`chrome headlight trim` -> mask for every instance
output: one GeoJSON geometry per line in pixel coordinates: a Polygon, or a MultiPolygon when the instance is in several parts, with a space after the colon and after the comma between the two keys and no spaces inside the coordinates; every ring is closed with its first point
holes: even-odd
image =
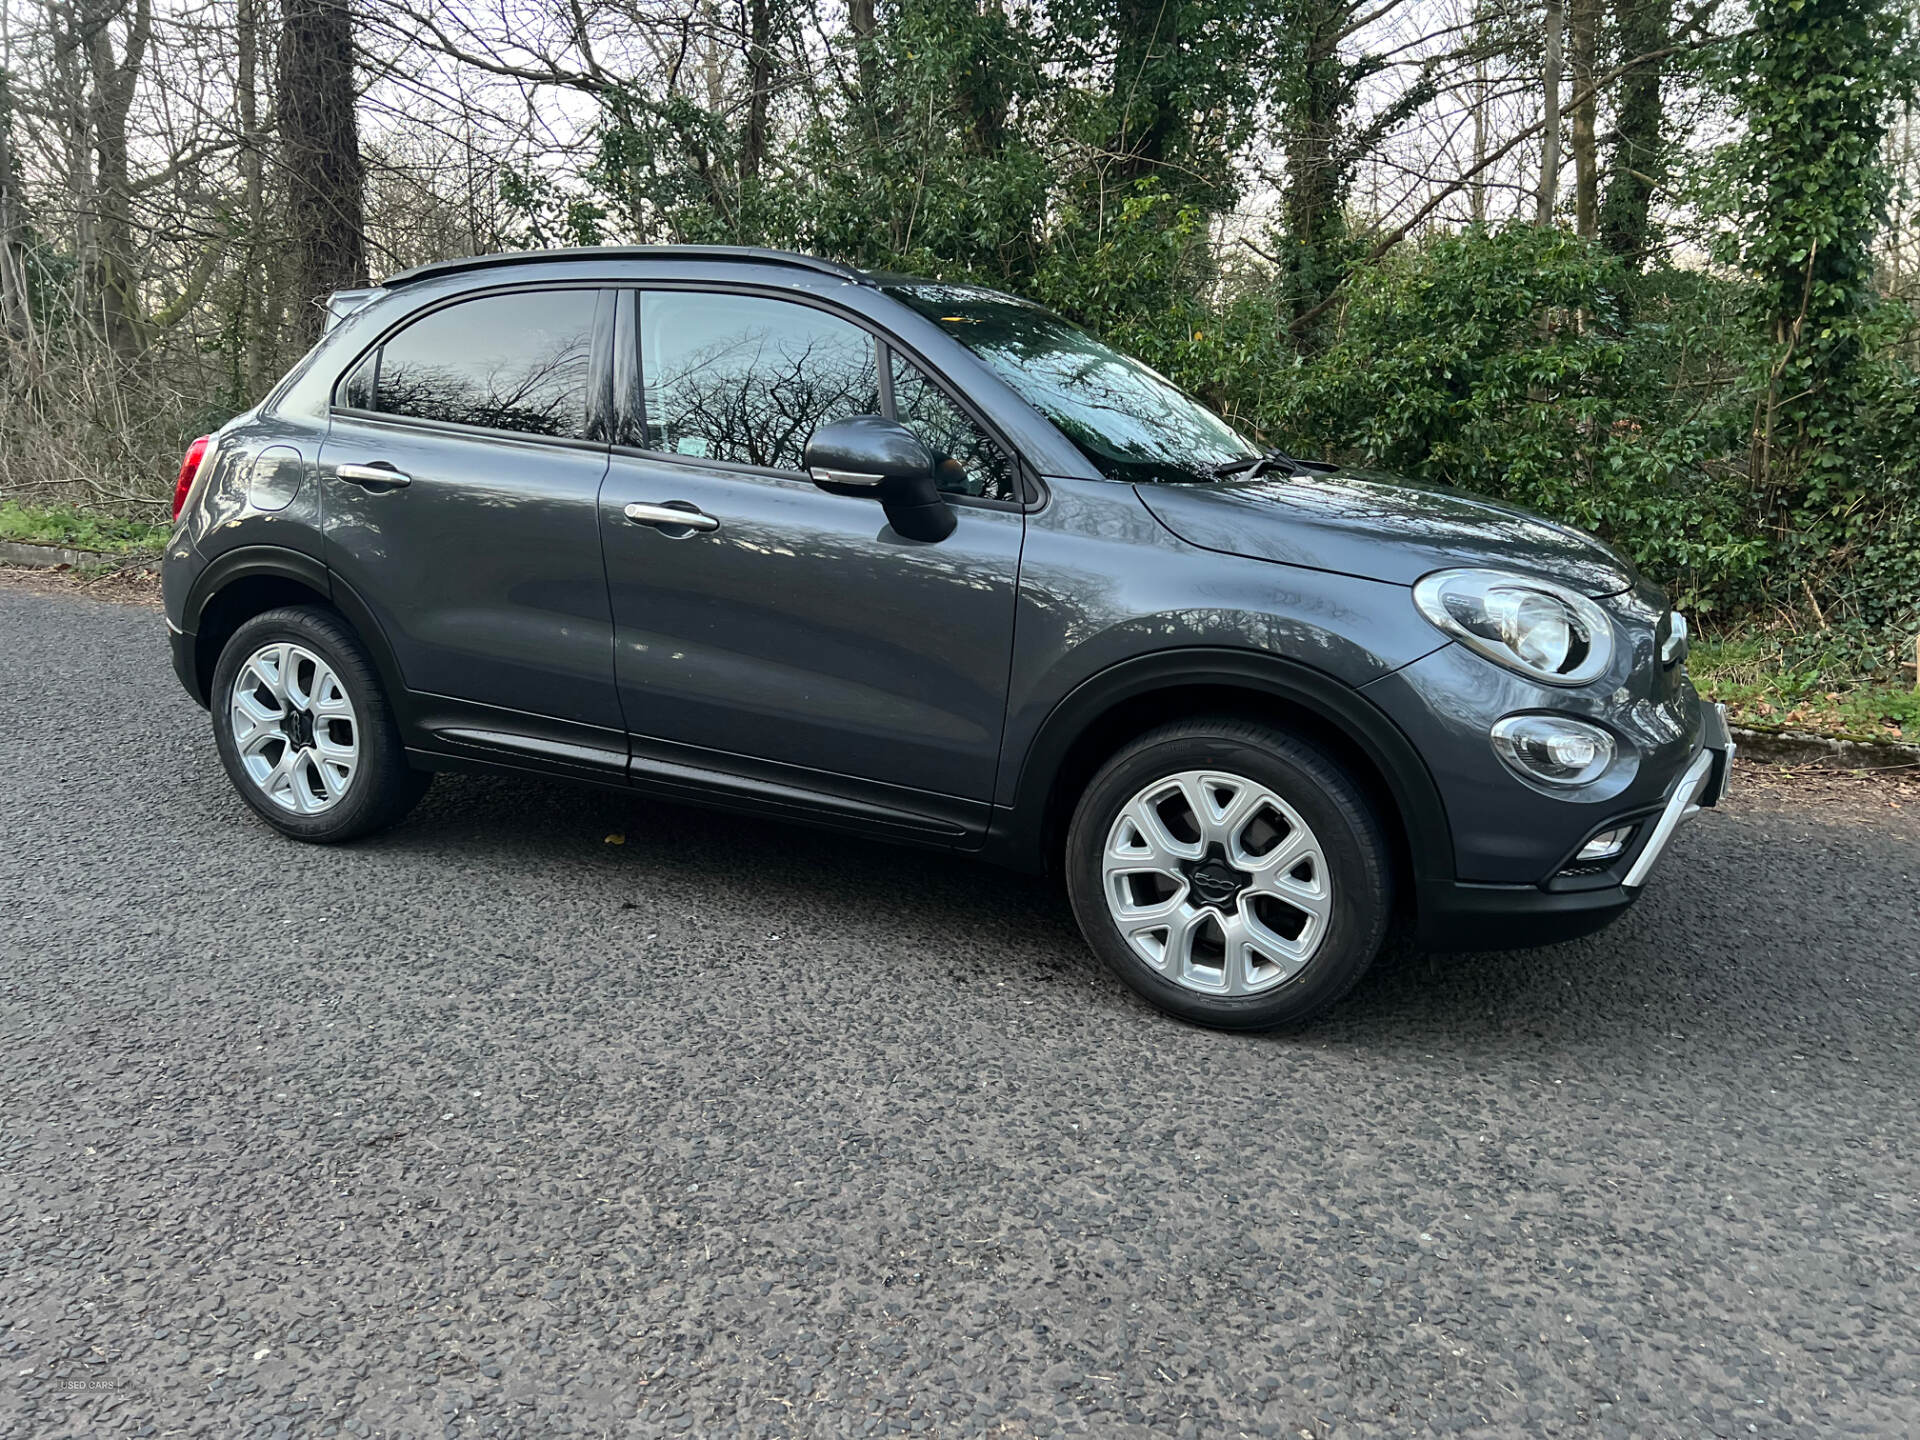
{"type": "Polygon", "coordinates": [[[1561,584],[1529,574],[1477,567],[1433,572],[1413,585],[1413,602],[1427,620],[1443,632],[1497,664],[1545,684],[1572,688],[1589,684],[1606,673],[1614,655],[1614,627],[1606,612],[1596,602],[1561,584]],[[1556,666],[1529,658],[1524,649],[1552,652],[1554,635],[1543,644],[1539,634],[1558,620],[1566,625],[1565,656],[1556,666]]]}

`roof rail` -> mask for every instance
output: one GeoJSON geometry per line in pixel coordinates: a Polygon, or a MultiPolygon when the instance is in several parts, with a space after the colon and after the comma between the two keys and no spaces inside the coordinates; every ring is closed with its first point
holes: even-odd
{"type": "Polygon", "coordinates": [[[612,260],[651,259],[723,260],[792,266],[868,284],[865,273],[841,263],[787,251],[758,247],[721,245],[636,245],[568,247],[473,256],[428,263],[399,272],[379,283],[386,289],[398,288],[450,274],[489,268],[580,258],[612,260]]]}

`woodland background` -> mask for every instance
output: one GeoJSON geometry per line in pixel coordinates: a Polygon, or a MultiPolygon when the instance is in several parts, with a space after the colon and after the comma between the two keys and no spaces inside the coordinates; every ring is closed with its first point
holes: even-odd
{"type": "Polygon", "coordinates": [[[1893,674],[1920,627],[1920,256],[1915,0],[631,0],[0,0],[0,507],[57,504],[100,525],[161,518],[184,441],[252,404],[318,334],[323,295],[432,258],[537,245],[681,241],[770,243],[877,267],[981,281],[1042,300],[1134,351],[1266,442],[1508,497],[1597,530],[1628,551],[1708,627],[1765,637],[1769,655],[1812,676],[1893,674]]]}

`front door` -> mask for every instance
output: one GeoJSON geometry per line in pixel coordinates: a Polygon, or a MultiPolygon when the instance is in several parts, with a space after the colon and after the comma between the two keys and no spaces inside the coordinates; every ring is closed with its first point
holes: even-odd
{"type": "MultiPolygon", "coordinates": [[[[633,744],[636,777],[677,766],[749,775],[778,798],[778,786],[829,792],[883,811],[937,811],[971,834],[986,824],[1001,739],[1024,515],[1011,497],[1012,463],[976,430],[980,453],[941,454],[957,495],[958,527],[937,544],[906,540],[891,531],[877,503],[820,492],[801,469],[805,443],[820,422],[882,410],[878,365],[886,351],[850,320],[800,302],[738,294],[659,289],[632,296],[616,344],[630,345],[637,331],[644,378],[644,429],[616,447],[602,495],[601,518],[616,636],[616,676],[633,744]]],[[[918,374],[897,389],[920,396],[918,374]]]]}
{"type": "Polygon", "coordinates": [[[616,768],[625,766],[625,740],[613,676],[612,626],[600,546],[597,503],[608,460],[603,405],[589,402],[593,384],[604,383],[605,365],[594,363],[595,335],[609,336],[613,294],[589,287],[510,291],[461,300],[414,318],[365,356],[341,389],[321,456],[327,563],[369,606],[384,631],[418,713],[429,728],[520,743],[530,734],[596,743],[616,768]]]}

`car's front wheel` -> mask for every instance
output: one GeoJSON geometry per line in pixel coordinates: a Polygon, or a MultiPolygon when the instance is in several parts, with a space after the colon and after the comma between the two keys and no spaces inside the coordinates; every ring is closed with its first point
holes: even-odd
{"type": "Polygon", "coordinates": [[[227,640],[216,666],[209,702],[219,754],[232,783],[255,812],[285,835],[310,842],[331,843],[359,837],[398,822],[424,794],[431,776],[410,769],[403,743],[372,664],[352,630],[334,613],[315,606],[274,609],[248,620],[227,640]]]}
{"type": "Polygon", "coordinates": [[[1225,1029],[1264,1030],[1304,1022],[1338,1000],[1356,983],[1382,948],[1392,907],[1390,855],[1367,796],[1332,758],[1290,734],[1251,722],[1218,719],[1180,722],[1151,731],[1121,749],[1096,773],[1079,802],[1067,835],[1066,877],[1077,920],[1093,948],[1122,979],[1157,1006],[1197,1023],[1225,1029]]]}

